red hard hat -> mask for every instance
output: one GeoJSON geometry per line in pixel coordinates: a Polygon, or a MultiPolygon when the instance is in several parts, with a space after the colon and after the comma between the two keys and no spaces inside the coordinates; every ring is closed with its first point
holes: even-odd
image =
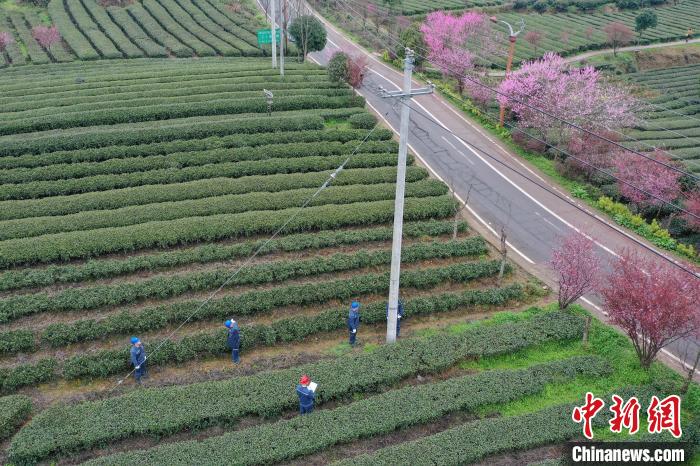
{"type": "Polygon", "coordinates": [[[311,381],[309,377],[310,376],[304,375],[300,378],[300,384],[303,385],[308,385],[311,381]]]}

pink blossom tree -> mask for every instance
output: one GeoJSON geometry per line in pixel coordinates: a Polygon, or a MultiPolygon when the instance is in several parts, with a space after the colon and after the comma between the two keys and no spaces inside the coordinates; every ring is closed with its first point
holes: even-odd
{"type": "MultiPolygon", "coordinates": [[[[686,198],[684,204],[687,211],[692,213],[700,218],[700,191],[694,191],[686,194],[686,198]]],[[[690,227],[695,231],[700,232],[700,220],[693,216],[686,214],[685,213],[684,217],[690,227]]]]}
{"type": "Polygon", "coordinates": [[[35,26],[32,30],[32,35],[34,38],[43,48],[48,50],[53,44],[60,42],[61,38],[60,34],[56,26],[52,26],[48,27],[44,26],[35,26]]]}
{"type": "Polygon", "coordinates": [[[350,85],[356,89],[362,86],[363,81],[366,73],[368,63],[365,55],[348,55],[347,62],[347,80],[350,85]]]}
{"type": "Polygon", "coordinates": [[[557,275],[559,309],[563,310],[587,293],[598,289],[600,282],[600,262],[594,251],[594,241],[580,233],[576,232],[560,239],[558,247],[553,250],[550,264],[557,275]]]}
{"type": "Polygon", "coordinates": [[[532,45],[534,49],[535,53],[536,53],[543,38],[543,34],[538,31],[527,31],[524,36],[524,40],[532,45]]]}
{"type": "Polygon", "coordinates": [[[601,291],[604,301],[603,307],[609,314],[611,322],[621,327],[631,340],[643,368],[648,369],[660,350],[677,340],[698,334],[700,330],[700,280],[688,276],[686,272],[665,263],[657,259],[646,259],[635,253],[625,250],[606,279],[607,284],[601,291]]]}
{"type": "Polygon", "coordinates": [[[5,56],[6,47],[14,43],[14,39],[11,33],[3,31],[0,31],[0,55],[5,56]]]}
{"type": "Polygon", "coordinates": [[[624,152],[615,157],[614,162],[616,175],[620,180],[618,186],[621,194],[641,207],[659,206],[663,205],[663,201],[672,202],[681,195],[680,173],[655,162],[655,160],[668,164],[672,163],[670,158],[657,149],[654,153],[648,154],[651,160],[629,152],[624,152]],[[640,188],[643,192],[633,186],[640,188]]]}
{"type": "Polygon", "coordinates": [[[590,26],[586,28],[585,33],[586,38],[589,42],[592,39],[594,31],[592,27],[590,26]]]}
{"type": "Polygon", "coordinates": [[[440,70],[444,76],[455,79],[460,95],[463,90],[465,78],[475,67],[475,56],[472,50],[479,50],[480,56],[488,56],[495,52],[495,41],[489,18],[483,14],[471,11],[466,12],[459,16],[455,16],[442,11],[438,11],[429,14],[420,29],[423,35],[428,51],[428,60],[440,70]]]}
{"type": "Polygon", "coordinates": [[[532,128],[541,134],[545,141],[551,141],[555,136],[561,143],[566,143],[575,130],[560,118],[588,129],[598,131],[630,126],[637,122],[635,111],[639,104],[626,90],[604,81],[599,72],[592,67],[572,68],[557,54],[548,51],[541,59],[527,62],[501,82],[498,100],[513,111],[517,116],[519,125],[526,128],[532,128]]]}
{"type": "Polygon", "coordinates": [[[480,85],[477,83],[485,84],[480,76],[475,76],[470,80],[465,81],[464,88],[470,99],[478,106],[485,109],[490,101],[494,100],[495,93],[489,89],[490,85],[480,85]]]}
{"type": "MultiPolygon", "coordinates": [[[[586,178],[591,179],[600,173],[596,168],[605,170],[611,173],[613,166],[613,160],[621,154],[623,150],[613,144],[602,139],[590,137],[586,134],[581,132],[576,132],[571,135],[567,145],[567,151],[571,156],[566,159],[567,168],[578,174],[584,174],[586,178]]],[[[619,134],[609,131],[603,130],[598,133],[607,139],[615,142],[619,141],[619,134]]]]}
{"type": "Polygon", "coordinates": [[[612,47],[614,56],[616,56],[617,48],[620,46],[626,45],[632,42],[634,38],[634,32],[624,24],[619,22],[611,22],[605,26],[603,30],[607,37],[607,41],[612,47]]]}

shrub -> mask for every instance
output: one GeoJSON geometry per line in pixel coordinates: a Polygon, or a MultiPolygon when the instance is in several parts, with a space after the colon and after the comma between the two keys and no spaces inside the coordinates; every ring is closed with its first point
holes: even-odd
{"type": "Polygon", "coordinates": [[[348,121],[353,128],[362,129],[371,129],[378,123],[374,115],[367,113],[359,113],[351,116],[348,121]]]}
{"type": "Polygon", "coordinates": [[[29,417],[32,409],[32,403],[29,397],[22,395],[13,395],[0,398],[0,440],[9,437],[14,433],[15,429],[29,417]]]}
{"type": "Polygon", "coordinates": [[[33,333],[29,330],[19,329],[21,330],[13,330],[2,332],[0,332],[0,355],[5,354],[12,354],[22,352],[29,352],[34,350],[35,346],[33,333]]]}
{"type": "Polygon", "coordinates": [[[332,56],[328,63],[327,68],[328,76],[331,81],[340,82],[347,82],[348,70],[348,62],[347,64],[348,57],[345,53],[341,51],[336,51],[332,56]]]}

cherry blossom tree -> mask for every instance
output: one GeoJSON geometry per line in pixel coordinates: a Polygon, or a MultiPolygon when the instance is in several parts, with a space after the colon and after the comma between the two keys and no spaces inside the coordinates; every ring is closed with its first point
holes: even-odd
{"type": "Polygon", "coordinates": [[[571,68],[562,57],[549,51],[539,60],[527,62],[501,82],[498,100],[513,111],[517,116],[519,125],[526,128],[533,128],[542,135],[545,141],[551,141],[555,136],[561,143],[566,143],[574,131],[579,131],[558,119],[563,119],[588,129],[598,131],[634,125],[638,121],[635,112],[639,104],[625,89],[613,85],[603,79],[593,67],[571,68]]]}
{"type": "Polygon", "coordinates": [[[4,57],[6,48],[13,43],[14,43],[14,39],[11,33],[3,31],[0,31],[0,55],[4,57]]]}
{"type": "Polygon", "coordinates": [[[488,56],[495,52],[496,47],[489,17],[483,14],[471,11],[466,12],[459,16],[455,16],[442,11],[429,13],[421,28],[428,51],[428,60],[440,70],[444,76],[455,79],[460,93],[464,90],[465,76],[471,73],[475,66],[475,56],[472,50],[479,50],[480,56],[488,56]]]}
{"type": "MultiPolygon", "coordinates": [[[[590,137],[586,134],[581,132],[574,132],[568,142],[567,151],[571,156],[566,159],[567,168],[578,174],[584,174],[588,180],[600,176],[601,172],[595,168],[606,170],[611,173],[613,166],[613,160],[624,151],[613,144],[602,139],[590,137]]],[[[598,133],[605,138],[612,141],[618,142],[619,138],[618,134],[610,131],[603,130],[598,133]]]]}
{"type": "Polygon", "coordinates": [[[368,64],[366,56],[362,55],[348,55],[347,62],[347,82],[355,89],[361,87],[365,76],[368,64]]]}
{"type": "MultiPolygon", "coordinates": [[[[685,205],[685,209],[695,215],[700,217],[700,191],[694,191],[686,194],[685,205]]],[[[700,232],[700,220],[697,218],[687,214],[685,214],[684,217],[690,227],[696,231],[700,232]]]]}
{"type": "Polygon", "coordinates": [[[594,251],[594,241],[580,233],[576,232],[560,239],[558,247],[553,250],[550,264],[557,275],[559,309],[563,310],[587,293],[598,289],[600,282],[600,262],[594,251]]]}
{"type": "Polygon", "coordinates": [[[609,314],[611,322],[621,327],[631,340],[643,368],[648,369],[660,350],[677,340],[697,334],[700,329],[700,279],[690,277],[687,273],[658,259],[648,259],[630,251],[624,251],[614,265],[612,271],[606,280],[607,284],[601,291],[604,301],[603,307],[609,314]]]}
{"type": "Polygon", "coordinates": [[[606,34],[608,44],[612,45],[614,57],[616,56],[617,48],[620,46],[626,45],[632,42],[634,38],[634,32],[624,24],[619,22],[611,22],[605,26],[603,30],[606,34]]]}
{"type": "Polygon", "coordinates": [[[621,194],[641,207],[658,206],[663,205],[663,201],[672,202],[681,195],[680,173],[655,162],[654,159],[668,164],[672,163],[671,159],[661,151],[657,150],[649,154],[650,160],[630,152],[624,152],[616,156],[614,160],[616,175],[620,180],[618,186],[621,194]],[[634,188],[633,185],[646,192],[646,193],[634,188]]]}
{"type": "Polygon", "coordinates": [[[543,38],[543,34],[538,31],[527,31],[524,36],[524,40],[532,45],[534,49],[535,53],[536,53],[541,42],[543,38]]]}
{"type": "Polygon", "coordinates": [[[32,35],[37,42],[45,49],[49,49],[53,44],[58,43],[61,39],[60,34],[56,26],[52,26],[48,27],[44,26],[35,26],[32,30],[32,35]]]}
{"type": "Polygon", "coordinates": [[[592,27],[590,26],[586,28],[585,33],[586,38],[589,42],[592,39],[594,31],[592,27]]]}

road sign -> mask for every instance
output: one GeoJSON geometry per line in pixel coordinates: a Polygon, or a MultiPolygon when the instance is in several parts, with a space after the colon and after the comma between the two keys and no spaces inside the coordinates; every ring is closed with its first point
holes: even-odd
{"type": "MultiPolygon", "coordinates": [[[[262,29],[256,31],[258,44],[259,45],[271,44],[271,29],[262,29]]],[[[280,30],[278,27],[276,30],[276,43],[280,43],[280,30]]]]}

